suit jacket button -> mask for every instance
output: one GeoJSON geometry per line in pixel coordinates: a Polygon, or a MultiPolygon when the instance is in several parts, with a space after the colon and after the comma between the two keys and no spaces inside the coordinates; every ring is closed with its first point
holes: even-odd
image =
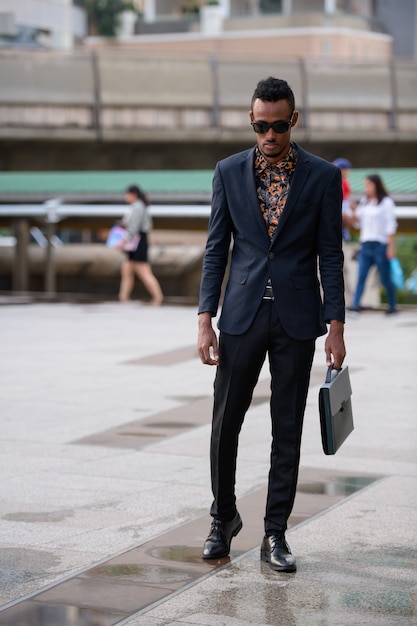
{"type": "Polygon", "coordinates": [[[274,259],[275,255],[273,252],[269,252],[268,257],[270,259],[274,259]]]}

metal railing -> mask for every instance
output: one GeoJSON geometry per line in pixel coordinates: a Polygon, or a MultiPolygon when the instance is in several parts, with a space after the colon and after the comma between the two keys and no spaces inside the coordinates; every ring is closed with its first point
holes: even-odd
{"type": "MultiPolygon", "coordinates": [[[[72,227],[96,229],[107,227],[114,221],[123,216],[126,211],[126,205],[103,205],[61,204],[59,199],[52,199],[42,204],[22,205],[0,205],[0,221],[12,225],[16,236],[15,253],[15,290],[25,290],[28,283],[29,270],[28,265],[28,252],[30,225],[35,224],[42,224],[44,229],[43,235],[46,241],[45,252],[45,292],[50,293],[56,292],[56,281],[53,252],[57,226],[59,223],[64,228],[72,227]]],[[[210,205],[152,205],[149,209],[156,228],[192,229],[206,230],[211,209],[210,205]]],[[[417,233],[417,206],[396,206],[396,214],[398,225],[398,232],[410,232],[417,233]]]]}

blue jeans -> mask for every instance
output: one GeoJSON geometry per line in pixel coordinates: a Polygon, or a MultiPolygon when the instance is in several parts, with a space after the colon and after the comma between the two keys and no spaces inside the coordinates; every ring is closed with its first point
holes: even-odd
{"type": "Polygon", "coordinates": [[[365,286],[367,276],[372,266],[376,264],[380,277],[381,281],[386,291],[389,309],[393,311],[396,307],[396,295],[395,288],[392,282],[390,272],[390,262],[386,255],[387,249],[387,245],[379,242],[366,242],[362,244],[358,259],[359,265],[358,281],[353,303],[353,308],[359,308],[361,299],[365,286]]]}

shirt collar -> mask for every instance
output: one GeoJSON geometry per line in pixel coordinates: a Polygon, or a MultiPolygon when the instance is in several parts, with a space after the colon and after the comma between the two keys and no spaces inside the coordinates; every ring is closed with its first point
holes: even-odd
{"type": "Polygon", "coordinates": [[[268,168],[284,169],[288,169],[289,164],[291,170],[295,166],[297,161],[298,153],[295,143],[291,142],[290,147],[286,155],[279,161],[275,164],[270,164],[265,158],[261,152],[258,146],[256,146],[255,151],[255,166],[258,171],[262,171],[268,168]]]}

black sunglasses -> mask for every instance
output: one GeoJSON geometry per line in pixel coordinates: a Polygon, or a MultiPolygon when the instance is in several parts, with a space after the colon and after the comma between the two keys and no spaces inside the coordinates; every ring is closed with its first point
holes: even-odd
{"type": "Polygon", "coordinates": [[[282,134],[288,131],[291,126],[294,114],[293,112],[289,121],[286,122],[282,121],[277,121],[270,124],[266,122],[260,121],[256,122],[251,122],[254,132],[258,134],[265,134],[270,130],[268,129],[272,128],[276,134],[282,134]]]}

